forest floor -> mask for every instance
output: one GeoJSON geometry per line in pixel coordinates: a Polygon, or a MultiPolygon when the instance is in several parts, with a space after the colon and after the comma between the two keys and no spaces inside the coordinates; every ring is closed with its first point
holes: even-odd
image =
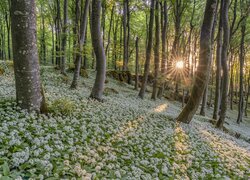
{"type": "Polygon", "coordinates": [[[31,177],[37,179],[54,179],[76,177],[83,177],[83,179],[149,179],[224,179],[228,178],[237,179],[250,179],[250,145],[247,141],[250,137],[250,125],[249,118],[244,120],[240,126],[235,123],[236,111],[229,111],[226,126],[230,133],[225,133],[217,129],[209,122],[210,118],[197,115],[189,125],[176,123],[174,119],[181,110],[180,104],[176,102],[171,102],[165,99],[154,101],[150,100],[150,94],[143,100],[137,98],[138,92],[130,85],[109,79],[105,89],[104,103],[99,102],[88,99],[94,80],[94,73],[91,72],[89,78],[80,78],[80,87],[76,90],[69,90],[72,74],[67,77],[62,76],[51,67],[42,67],[42,78],[47,100],[51,113],[47,115],[38,115],[34,113],[29,114],[16,106],[13,71],[0,76],[0,176],[12,179],[27,179],[31,177]],[[233,136],[236,131],[242,136],[238,139],[233,136]]]}

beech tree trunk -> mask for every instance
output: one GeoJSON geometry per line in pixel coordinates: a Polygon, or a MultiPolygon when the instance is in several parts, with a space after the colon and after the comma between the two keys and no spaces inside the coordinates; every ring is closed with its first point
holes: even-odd
{"type": "Polygon", "coordinates": [[[56,35],[56,65],[59,66],[60,66],[61,60],[60,62],[61,58],[61,14],[60,10],[61,12],[60,0],[56,0],[57,4],[56,9],[56,17],[55,21],[56,35]]]}
{"type": "Polygon", "coordinates": [[[66,54],[67,38],[68,22],[68,0],[64,0],[64,9],[63,7],[64,11],[63,22],[62,39],[62,54],[63,52],[61,59],[61,73],[64,75],[66,75],[65,68],[66,68],[67,52],[66,54]]]}
{"type": "MultiPolygon", "coordinates": [[[[217,120],[218,119],[218,115],[220,106],[221,98],[221,62],[222,44],[223,29],[222,24],[222,14],[220,9],[220,16],[219,25],[219,26],[217,38],[217,43],[216,60],[216,84],[215,95],[214,108],[213,115],[213,119],[217,120]]],[[[220,8],[221,10],[223,7],[223,5],[221,1],[221,5],[220,8]]]]}
{"type": "MultiPolygon", "coordinates": [[[[161,79],[166,79],[165,78],[166,72],[167,58],[166,45],[167,31],[168,15],[167,4],[167,0],[164,0],[164,2],[162,10],[162,38],[161,36],[162,42],[162,53],[161,70],[161,79]]],[[[165,80],[162,81],[164,82],[161,82],[161,85],[158,91],[158,98],[161,98],[163,94],[165,87],[165,80]]]]}
{"type": "Polygon", "coordinates": [[[36,35],[36,9],[35,0],[11,0],[11,24],[12,40],[14,63],[14,67],[16,87],[16,95],[17,101],[21,108],[26,109],[29,111],[34,111],[41,112],[45,111],[45,99],[44,99],[41,85],[38,55],[36,35]]]}
{"type": "Polygon", "coordinates": [[[96,12],[91,14],[91,22],[92,26],[91,31],[92,43],[96,57],[96,68],[97,72],[95,81],[94,86],[91,93],[90,97],[99,101],[102,101],[102,97],[104,89],[105,78],[106,74],[106,59],[103,44],[101,34],[101,24],[100,20],[101,12],[101,0],[93,0],[92,3],[92,12],[96,12]]]}
{"type": "MultiPolygon", "coordinates": [[[[209,73],[209,77],[205,90],[203,94],[202,103],[200,113],[200,115],[205,116],[206,114],[207,103],[208,97],[209,85],[210,75],[210,71],[209,73]]],[[[213,60],[214,44],[214,39],[215,31],[217,23],[217,17],[218,1],[216,5],[215,15],[213,23],[213,26],[211,34],[211,54],[210,56],[211,60],[210,60],[212,65],[213,60]]]]}
{"type": "Polygon", "coordinates": [[[246,29],[246,21],[245,19],[242,23],[241,28],[241,36],[240,51],[239,55],[240,67],[240,76],[239,81],[240,79],[239,88],[239,96],[238,113],[237,122],[238,124],[243,121],[242,120],[244,109],[244,92],[243,88],[244,78],[244,71],[243,71],[245,55],[244,50],[246,29]]]}
{"type": "Polygon", "coordinates": [[[160,1],[156,0],[155,11],[155,39],[154,56],[154,77],[153,90],[151,99],[156,100],[157,96],[158,77],[160,65],[159,63],[160,59],[159,55],[160,53],[160,22],[159,13],[160,11],[159,6],[159,2],[160,1]]]}
{"type": "Polygon", "coordinates": [[[128,2],[129,4],[128,0],[124,0],[123,3],[123,53],[124,57],[123,62],[123,70],[125,70],[126,71],[128,67],[128,46],[127,25],[127,20],[128,6],[128,2]]]}
{"type": "Polygon", "coordinates": [[[155,8],[154,10],[155,0],[151,0],[150,13],[149,30],[148,36],[148,40],[146,54],[146,59],[144,67],[144,72],[142,86],[139,93],[139,97],[142,99],[144,98],[147,85],[148,78],[150,67],[150,63],[152,47],[153,39],[153,32],[154,18],[154,14],[155,8]]]}
{"type": "Polygon", "coordinates": [[[228,58],[229,40],[229,25],[228,14],[229,4],[229,0],[222,0],[223,5],[222,12],[222,17],[223,35],[223,42],[221,60],[223,73],[222,80],[222,88],[221,107],[220,118],[217,122],[216,127],[221,128],[222,128],[226,117],[227,106],[228,100],[228,90],[229,80],[228,63],[227,65],[228,58]]]}
{"type": "Polygon", "coordinates": [[[211,63],[211,43],[212,39],[211,39],[213,23],[215,14],[216,6],[216,0],[207,0],[203,23],[202,26],[200,40],[200,51],[199,64],[197,68],[196,76],[194,84],[192,90],[190,98],[188,102],[180,114],[177,118],[177,121],[188,123],[191,121],[199,106],[202,98],[202,95],[205,89],[207,82],[209,78],[209,74],[211,63]]]}
{"type": "Polygon", "coordinates": [[[135,63],[136,61],[135,66],[135,90],[138,90],[139,84],[139,39],[140,38],[136,37],[136,44],[135,42],[136,46],[136,60],[135,63]]]}
{"type": "Polygon", "coordinates": [[[71,86],[72,90],[73,89],[77,88],[78,84],[79,77],[80,73],[81,65],[81,60],[83,48],[84,43],[86,34],[86,29],[88,21],[88,17],[89,11],[88,12],[90,1],[91,0],[86,0],[85,2],[84,11],[81,16],[80,29],[79,36],[80,36],[78,40],[77,49],[80,51],[76,53],[75,60],[75,66],[73,80],[71,86]]]}
{"type": "Polygon", "coordinates": [[[250,70],[249,72],[247,86],[247,92],[246,99],[245,112],[245,116],[248,117],[248,103],[249,105],[248,101],[249,103],[250,88],[250,70]]]}
{"type": "Polygon", "coordinates": [[[105,49],[105,53],[107,56],[109,49],[110,42],[111,40],[110,39],[111,33],[113,22],[114,17],[115,5],[113,5],[112,8],[111,12],[110,23],[108,33],[108,41],[105,49]]]}

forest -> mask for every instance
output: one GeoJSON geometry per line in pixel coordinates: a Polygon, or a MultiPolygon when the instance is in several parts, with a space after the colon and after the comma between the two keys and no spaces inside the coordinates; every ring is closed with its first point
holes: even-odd
{"type": "Polygon", "coordinates": [[[45,179],[49,180],[70,179],[96,180],[101,179],[147,180],[188,179],[250,179],[250,23],[250,0],[1,0],[0,5],[0,180],[45,179]]]}

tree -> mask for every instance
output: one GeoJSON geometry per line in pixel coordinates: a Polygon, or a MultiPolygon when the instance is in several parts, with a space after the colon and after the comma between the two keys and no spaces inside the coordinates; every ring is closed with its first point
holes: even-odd
{"type": "Polygon", "coordinates": [[[72,90],[73,89],[77,88],[79,76],[80,74],[81,62],[81,58],[83,49],[83,45],[85,40],[86,33],[86,29],[88,20],[88,12],[90,1],[91,0],[86,0],[85,2],[84,11],[81,16],[80,30],[77,41],[77,49],[80,51],[76,53],[75,60],[75,66],[73,80],[71,86],[72,90]]]}
{"type": "Polygon", "coordinates": [[[223,35],[223,42],[221,56],[221,60],[223,73],[222,80],[222,89],[221,94],[222,92],[221,103],[221,107],[220,118],[217,122],[216,127],[221,128],[222,128],[225,120],[227,108],[228,98],[228,83],[229,79],[228,64],[227,65],[228,57],[229,39],[229,25],[228,14],[229,4],[229,0],[222,0],[221,3],[223,3],[223,8],[221,9],[222,13],[221,12],[222,17],[223,35]]]}
{"type": "Polygon", "coordinates": [[[244,48],[245,44],[246,26],[246,18],[242,21],[241,26],[241,40],[240,47],[239,51],[240,51],[239,55],[240,67],[240,79],[239,87],[240,89],[239,96],[238,113],[237,122],[238,124],[243,121],[242,120],[244,110],[243,105],[244,107],[244,95],[243,88],[244,74],[243,70],[245,58],[245,52],[244,48]]]}
{"type": "MultiPolygon", "coordinates": [[[[218,118],[219,106],[220,108],[221,93],[220,89],[221,85],[221,60],[222,42],[223,29],[222,24],[222,16],[221,12],[222,12],[220,9],[220,15],[219,26],[217,38],[217,42],[216,57],[216,82],[215,99],[214,104],[213,119],[217,120],[218,118]]],[[[223,4],[221,2],[221,9],[223,8],[223,4]]]]}
{"type": "Polygon", "coordinates": [[[64,0],[64,9],[63,7],[64,11],[63,22],[62,39],[62,49],[61,47],[63,54],[61,60],[61,73],[65,75],[66,75],[65,69],[67,53],[66,54],[67,38],[68,22],[68,0],[64,0]]]}
{"type": "Polygon", "coordinates": [[[139,82],[139,39],[137,36],[136,38],[135,44],[136,48],[136,54],[135,69],[135,90],[138,90],[139,82]]]}
{"type": "Polygon", "coordinates": [[[211,63],[211,43],[212,39],[211,38],[213,22],[215,14],[216,4],[216,0],[207,0],[206,5],[203,23],[202,25],[200,39],[200,50],[199,65],[198,65],[194,84],[192,90],[190,98],[188,102],[180,114],[177,118],[177,121],[188,123],[191,121],[194,115],[198,108],[202,98],[202,95],[205,89],[208,79],[211,63]]]}
{"type": "Polygon", "coordinates": [[[12,40],[14,63],[14,67],[16,87],[16,95],[17,101],[21,108],[26,109],[30,111],[34,111],[41,112],[45,111],[45,102],[40,79],[40,74],[38,58],[38,54],[36,38],[36,12],[35,0],[11,0],[11,24],[12,40]]]}
{"type": "Polygon", "coordinates": [[[127,25],[128,21],[127,23],[128,6],[128,2],[129,4],[128,0],[123,0],[123,48],[124,52],[122,53],[124,53],[123,58],[124,58],[123,63],[123,70],[127,70],[128,66],[127,68],[128,64],[128,46],[127,25]]]}
{"type": "Polygon", "coordinates": [[[153,35],[154,17],[155,0],[151,0],[150,11],[150,19],[149,23],[148,38],[147,45],[146,56],[146,60],[144,66],[144,72],[142,85],[139,94],[139,96],[142,100],[144,97],[147,85],[148,78],[150,67],[150,62],[152,47],[153,39],[153,35]]]}
{"type": "Polygon", "coordinates": [[[153,90],[151,99],[156,100],[157,96],[158,76],[160,64],[159,65],[160,57],[159,58],[160,50],[160,27],[159,10],[159,2],[160,1],[156,0],[155,17],[155,39],[154,56],[154,77],[153,90]]]}
{"type": "Polygon", "coordinates": [[[105,78],[106,72],[106,59],[103,44],[101,34],[101,24],[100,20],[101,10],[101,0],[93,0],[92,3],[92,12],[96,12],[91,14],[91,22],[92,26],[91,31],[92,43],[96,57],[96,68],[97,72],[95,81],[94,86],[91,93],[90,97],[99,101],[102,101],[102,97],[104,89],[105,78]]]}
{"type": "MultiPolygon", "coordinates": [[[[167,55],[166,46],[167,31],[168,17],[167,1],[165,0],[164,0],[163,4],[161,10],[162,8],[162,18],[161,16],[162,22],[162,33],[161,37],[162,41],[162,53],[161,70],[161,78],[165,76],[166,74],[167,55]]],[[[161,98],[163,94],[164,90],[165,82],[166,81],[162,82],[160,87],[158,91],[158,98],[161,98]]]]}

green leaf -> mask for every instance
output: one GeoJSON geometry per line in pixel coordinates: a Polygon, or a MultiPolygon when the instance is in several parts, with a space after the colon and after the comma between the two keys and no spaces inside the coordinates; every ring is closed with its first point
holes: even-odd
{"type": "Polygon", "coordinates": [[[2,166],[3,170],[3,174],[4,176],[8,176],[10,174],[10,170],[7,162],[5,161],[3,165],[2,166]]]}
{"type": "Polygon", "coordinates": [[[12,180],[10,177],[6,176],[2,176],[0,179],[1,180],[12,180]]]}

